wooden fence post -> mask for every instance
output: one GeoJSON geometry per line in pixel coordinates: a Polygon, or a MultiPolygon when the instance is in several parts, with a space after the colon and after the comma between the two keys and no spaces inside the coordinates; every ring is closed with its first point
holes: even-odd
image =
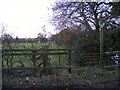
{"type": "Polygon", "coordinates": [[[68,71],[71,75],[71,51],[68,51],[68,63],[70,67],[68,70],[68,71]]]}
{"type": "Polygon", "coordinates": [[[33,66],[36,67],[36,51],[32,51],[32,53],[35,55],[32,55],[33,66]]]}

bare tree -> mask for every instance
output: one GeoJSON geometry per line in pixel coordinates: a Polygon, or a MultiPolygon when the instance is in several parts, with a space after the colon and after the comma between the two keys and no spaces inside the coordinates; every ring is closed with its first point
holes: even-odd
{"type": "Polygon", "coordinates": [[[52,21],[53,19],[53,23],[57,28],[58,29],[62,30],[67,27],[76,26],[76,25],[80,27],[81,27],[82,30],[88,30],[86,31],[95,30],[99,30],[99,25],[101,16],[103,18],[104,28],[109,29],[115,28],[116,26],[116,29],[119,25],[116,22],[116,18],[120,16],[120,15],[116,15],[115,18],[112,13],[112,9],[111,9],[113,4],[112,3],[98,2],[57,2],[55,6],[52,8],[53,10],[54,15],[52,21]]]}
{"type": "MultiPolygon", "coordinates": [[[[11,35],[5,32],[6,31],[6,27],[4,26],[3,25],[1,32],[2,30],[2,36],[1,34],[2,42],[2,49],[12,49],[11,42],[12,38],[13,39],[11,35]]],[[[13,61],[12,63],[13,56],[2,56],[2,60],[3,66],[4,68],[4,59],[6,62],[7,67],[13,67],[13,61]]],[[[6,53],[5,51],[4,53],[6,53]]],[[[7,53],[9,53],[8,51],[7,53]]],[[[12,51],[11,53],[13,53],[12,51]]]]}

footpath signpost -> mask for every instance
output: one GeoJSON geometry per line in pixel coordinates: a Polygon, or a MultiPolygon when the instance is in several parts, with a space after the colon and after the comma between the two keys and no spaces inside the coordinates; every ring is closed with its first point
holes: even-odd
{"type": "Polygon", "coordinates": [[[103,18],[100,18],[100,25],[99,23],[100,27],[100,32],[99,30],[100,34],[100,66],[102,66],[103,62],[103,53],[104,55],[103,50],[103,29],[104,25],[103,22],[103,18]]]}

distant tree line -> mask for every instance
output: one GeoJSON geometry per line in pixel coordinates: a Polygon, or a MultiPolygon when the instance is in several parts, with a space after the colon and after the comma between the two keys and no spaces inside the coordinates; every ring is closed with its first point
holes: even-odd
{"type": "Polygon", "coordinates": [[[9,43],[7,42],[12,43],[32,43],[30,42],[35,43],[39,43],[37,42],[42,43],[46,43],[48,41],[47,38],[41,37],[40,39],[39,37],[35,38],[17,38],[19,37],[14,38],[9,34],[3,34],[2,37],[2,42],[5,43],[9,43]]]}

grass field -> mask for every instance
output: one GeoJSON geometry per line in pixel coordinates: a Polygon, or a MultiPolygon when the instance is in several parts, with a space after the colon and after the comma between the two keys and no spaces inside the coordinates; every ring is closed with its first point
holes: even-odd
{"type": "MultiPolygon", "coordinates": [[[[48,46],[49,49],[60,49],[64,48],[56,44],[50,43],[11,43],[10,45],[12,49],[39,49],[43,47],[44,46],[48,46]]],[[[9,48],[7,45],[7,44],[4,44],[3,48],[7,48],[5,49],[9,48]]]]}

